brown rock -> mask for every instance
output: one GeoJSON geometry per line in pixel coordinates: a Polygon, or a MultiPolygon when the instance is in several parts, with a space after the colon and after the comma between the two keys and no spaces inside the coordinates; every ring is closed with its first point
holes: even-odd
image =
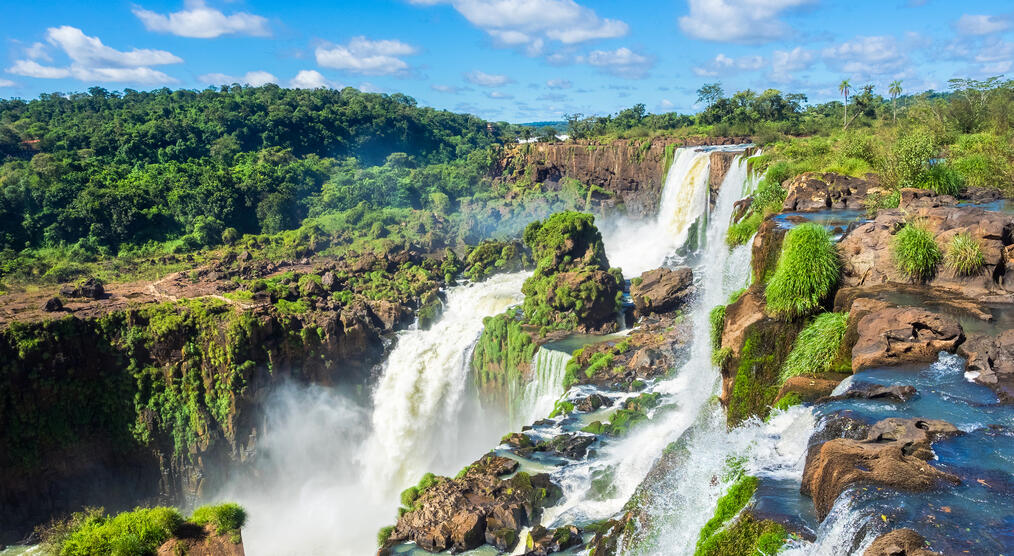
{"type": "Polygon", "coordinates": [[[228,536],[217,534],[213,525],[208,525],[202,528],[189,524],[184,524],[176,537],[169,540],[159,547],[157,552],[158,556],[175,556],[181,554],[185,554],[189,556],[244,556],[245,553],[241,538],[239,543],[234,543],[228,536]]]}
{"type": "Polygon", "coordinates": [[[996,337],[981,335],[971,338],[959,348],[958,353],[967,359],[967,370],[976,382],[991,388],[996,392],[1000,401],[1004,403],[1014,403],[1014,330],[1005,330],[996,337]]]}
{"type": "Polygon", "coordinates": [[[330,292],[336,291],[340,285],[339,281],[335,273],[331,271],[326,271],[322,276],[321,283],[324,289],[330,292]]]}
{"type": "Polygon", "coordinates": [[[922,536],[912,529],[897,529],[879,536],[864,553],[864,556],[941,556],[940,554],[926,549],[926,541],[922,536]]]}
{"type": "Polygon", "coordinates": [[[775,270],[787,230],[779,226],[775,220],[769,219],[763,221],[752,243],[751,259],[753,283],[763,283],[767,281],[767,277],[775,270]]]}
{"type": "Polygon", "coordinates": [[[784,186],[788,192],[782,207],[784,211],[813,212],[834,209],[862,209],[865,198],[869,191],[880,187],[875,174],[867,174],[865,179],[833,173],[823,173],[807,172],[790,179],[784,186]]]}
{"type": "Polygon", "coordinates": [[[693,273],[691,269],[686,267],[681,267],[674,270],[663,268],[655,269],[642,273],[640,283],[636,285],[631,284],[631,296],[635,305],[635,315],[639,317],[651,313],[666,313],[677,309],[689,299],[693,292],[693,273]]]}
{"type": "Polygon", "coordinates": [[[45,302],[42,307],[42,310],[46,312],[55,312],[63,310],[63,305],[61,301],[58,297],[52,297],[45,302]]]}
{"type": "Polygon", "coordinates": [[[905,402],[915,396],[917,392],[913,386],[907,385],[898,385],[886,386],[863,382],[859,382],[854,384],[843,394],[821,398],[817,403],[822,403],[830,401],[853,399],[882,400],[888,400],[900,402],[905,402]]]}
{"type": "MultiPolygon", "coordinates": [[[[934,361],[940,351],[953,352],[964,339],[962,328],[954,317],[913,307],[889,307],[869,312],[858,320],[856,330],[858,337],[852,349],[852,367],[854,371],[881,365],[895,365],[904,363],[934,361]]],[[[853,304],[850,321],[854,320],[852,312],[863,311],[867,306],[859,301],[853,304]]]]}
{"type": "Polygon", "coordinates": [[[105,293],[102,282],[94,278],[88,278],[78,286],[77,290],[80,297],[85,297],[93,299],[99,299],[103,297],[105,293]]]}
{"type": "Polygon", "coordinates": [[[718,194],[726,176],[737,156],[744,154],[737,152],[716,151],[709,154],[709,189],[711,206],[713,207],[717,200],[718,194]]]}
{"type": "Polygon", "coordinates": [[[570,525],[551,530],[539,525],[531,529],[526,545],[525,556],[543,556],[564,551],[575,546],[582,544],[581,532],[576,526],[570,525]]]}
{"type": "Polygon", "coordinates": [[[891,418],[878,422],[870,429],[865,440],[838,438],[830,440],[808,454],[801,487],[802,493],[812,497],[818,518],[823,520],[830,511],[837,497],[852,484],[869,483],[901,490],[920,491],[932,489],[943,480],[957,485],[959,479],[926,463],[933,455],[930,445],[934,440],[958,434],[957,429],[948,423],[935,420],[891,418]]]}
{"type": "Polygon", "coordinates": [[[815,378],[804,376],[795,376],[786,380],[779,391],[775,401],[776,402],[788,394],[793,393],[797,394],[803,402],[811,402],[829,395],[840,382],[840,380],[820,378],[815,378]]]}

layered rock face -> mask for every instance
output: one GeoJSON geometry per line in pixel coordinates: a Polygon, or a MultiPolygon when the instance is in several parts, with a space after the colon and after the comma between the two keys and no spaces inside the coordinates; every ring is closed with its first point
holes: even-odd
{"type": "Polygon", "coordinates": [[[685,266],[674,270],[663,268],[647,271],[640,276],[639,280],[632,284],[630,290],[631,297],[635,305],[635,317],[656,313],[665,313],[673,311],[681,307],[689,300],[693,293],[693,271],[685,266]]]}
{"type": "MultiPolygon", "coordinates": [[[[687,146],[728,145],[748,143],[749,137],[715,138],[700,137],[683,139],[665,138],[618,140],[608,144],[600,144],[583,141],[571,141],[560,143],[534,143],[507,148],[492,169],[492,174],[506,180],[529,179],[534,183],[542,183],[552,190],[566,177],[600,188],[609,194],[593,196],[594,200],[606,210],[622,204],[627,215],[634,218],[646,218],[657,212],[666,169],[675,148],[687,146]]],[[[713,156],[711,183],[720,184],[731,159],[713,156]]]]}
{"type": "Polygon", "coordinates": [[[863,210],[865,197],[871,193],[879,193],[881,188],[876,174],[868,174],[864,179],[833,173],[824,173],[808,172],[797,176],[784,185],[787,195],[782,207],[782,211],[813,212],[835,209],[863,210]]]}

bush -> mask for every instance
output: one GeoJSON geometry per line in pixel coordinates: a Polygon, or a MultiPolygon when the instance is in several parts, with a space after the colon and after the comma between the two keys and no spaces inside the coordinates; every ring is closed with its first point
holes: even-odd
{"type": "Polygon", "coordinates": [[[709,315],[710,325],[710,334],[712,349],[717,350],[721,348],[722,336],[725,322],[726,310],[726,305],[718,305],[712,309],[709,315]]]}
{"type": "Polygon", "coordinates": [[[957,172],[947,164],[937,164],[932,166],[921,174],[917,184],[920,188],[934,191],[937,195],[947,195],[956,196],[960,194],[962,189],[961,179],[957,172]]]}
{"type": "Polygon", "coordinates": [[[128,556],[139,556],[154,553],[160,545],[173,536],[183,522],[183,518],[175,508],[157,507],[148,509],[140,508],[119,514],[114,517],[101,516],[101,512],[93,513],[80,521],[75,529],[64,540],[59,552],[61,556],[82,556],[98,554],[114,554],[128,556]]]}
{"type": "Polygon", "coordinates": [[[766,294],[768,309],[777,314],[790,317],[807,315],[816,310],[833,292],[839,280],[841,267],[837,252],[830,233],[822,226],[812,223],[805,223],[789,231],[786,235],[776,269],[767,287],[766,294]]]}
{"type": "Polygon", "coordinates": [[[985,257],[979,244],[969,233],[959,233],[952,238],[948,245],[945,257],[945,265],[957,275],[970,276],[979,272],[985,264],[985,257]]]}
{"type": "Polygon", "coordinates": [[[246,512],[242,507],[234,503],[224,503],[219,505],[201,507],[195,510],[192,515],[190,521],[198,525],[203,526],[210,524],[214,526],[218,534],[224,534],[238,531],[245,525],[246,517],[246,512]]]}
{"type": "Polygon", "coordinates": [[[763,220],[763,213],[752,211],[748,215],[742,218],[738,222],[731,224],[727,232],[726,240],[728,247],[735,247],[744,244],[752,238],[757,232],[763,220]]]}
{"type": "Polygon", "coordinates": [[[802,330],[796,339],[793,347],[782,368],[781,379],[783,383],[791,377],[805,375],[813,375],[833,371],[838,365],[838,354],[847,327],[848,313],[827,312],[818,316],[802,330]]]}
{"type": "Polygon", "coordinates": [[[377,538],[378,546],[383,546],[388,540],[394,530],[394,526],[387,526],[382,528],[378,531],[377,538]]]}
{"type": "Polygon", "coordinates": [[[933,237],[925,228],[909,223],[896,234],[892,245],[893,253],[898,270],[912,280],[927,280],[932,278],[935,273],[936,267],[942,258],[942,254],[933,237]]]}

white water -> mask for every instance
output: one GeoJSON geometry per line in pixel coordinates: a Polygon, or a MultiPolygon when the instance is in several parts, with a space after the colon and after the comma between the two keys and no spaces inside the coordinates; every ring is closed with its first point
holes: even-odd
{"type": "MultiPolygon", "coordinates": [[[[663,265],[674,252],[686,242],[691,227],[699,217],[709,221],[709,184],[710,154],[716,151],[743,150],[739,147],[701,147],[676,149],[674,159],[664,180],[658,212],[655,217],[646,221],[633,220],[621,217],[607,220],[601,223],[603,238],[610,264],[623,270],[626,276],[632,277],[663,265]]],[[[743,180],[735,181],[727,175],[722,185],[731,184],[739,191],[743,180]]]]}
{"type": "Polygon", "coordinates": [[[430,330],[403,331],[383,370],[371,410],[330,388],[285,386],[270,398],[259,440],[255,473],[237,480],[223,492],[209,498],[234,500],[248,508],[249,520],[243,532],[246,552],[251,555],[358,555],[375,553],[377,529],[395,523],[399,491],[417,482],[425,471],[452,475],[496,444],[503,430],[494,430],[465,395],[470,349],[482,329],[482,318],[499,313],[522,300],[520,290],[525,274],[497,275],[483,282],[449,289],[444,313],[430,330]]]}
{"type": "MultiPolygon", "coordinates": [[[[674,377],[657,383],[651,390],[662,393],[670,407],[657,412],[650,421],[633,430],[628,437],[604,447],[597,458],[559,471],[554,477],[561,483],[566,498],[561,504],[547,511],[546,522],[560,523],[577,520],[598,520],[614,515],[628,500],[666,446],[675,440],[698,419],[706,403],[717,391],[718,373],[711,363],[708,314],[711,307],[724,302],[730,294],[746,285],[749,278],[749,247],[743,246],[730,252],[724,240],[734,205],[752,186],[747,178],[746,161],[739,157],[726,177],[720,189],[715,208],[715,215],[707,228],[702,267],[697,269],[700,295],[692,316],[696,339],[692,342],[690,358],[674,377]],[[601,500],[589,487],[592,474],[607,469],[614,470],[613,495],[601,500]]],[[[656,253],[645,251],[638,259],[630,258],[634,268],[649,265],[657,266],[656,253]]],[[[673,225],[677,228],[688,226],[700,214],[682,213],[684,220],[673,225]]],[[[607,244],[607,255],[612,262],[614,256],[607,244]]],[[[667,192],[676,195],[680,191],[667,188],[667,192]]],[[[669,205],[669,198],[663,198],[663,206],[669,205]]],[[[667,180],[680,181],[671,174],[667,180]]],[[[691,184],[691,179],[680,183],[691,184]]]]}
{"type": "Polygon", "coordinates": [[[512,410],[510,418],[510,430],[520,430],[520,427],[547,416],[552,412],[555,402],[564,394],[564,380],[566,365],[572,356],[568,353],[540,347],[534,356],[531,365],[533,373],[531,380],[525,384],[516,408],[512,410]]]}

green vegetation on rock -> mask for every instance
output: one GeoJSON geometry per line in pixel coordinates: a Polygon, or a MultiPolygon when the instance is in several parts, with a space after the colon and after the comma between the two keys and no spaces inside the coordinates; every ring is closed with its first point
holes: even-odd
{"type": "Polygon", "coordinates": [[[981,271],[985,263],[985,257],[979,244],[969,233],[960,233],[953,236],[948,244],[946,253],[944,258],[946,267],[959,276],[971,276],[981,271]]]}
{"type": "Polygon", "coordinates": [[[224,504],[198,507],[193,513],[189,521],[200,526],[212,525],[218,535],[229,535],[234,544],[240,542],[240,530],[245,524],[247,515],[242,507],[234,503],[222,503],[224,504]]]}
{"type": "Polygon", "coordinates": [[[832,295],[839,281],[841,269],[839,257],[830,233],[822,226],[812,223],[805,223],[789,231],[786,235],[775,272],[767,286],[766,295],[768,309],[777,314],[792,318],[813,313],[832,295]]]}
{"type": "Polygon", "coordinates": [[[774,521],[757,519],[744,510],[755,492],[759,483],[757,478],[749,476],[742,476],[732,484],[726,494],[720,498],[714,515],[701,530],[696,547],[695,556],[756,556],[760,554],[773,555],[782,547],[787,537],[784,527],[774,521]]]}
{"type": "Polygon", "coordinates": [[[920,281],[930,280],[935,274],[937,266],[943,256],[931,233],[923,227],[916,224],[907,224],[896,233],[892,243],[892,253],[897,267],[900,272],[911,280],[920,281]]]}
{"type": "Polygon", "coordinates": [[[795,341],[794,346],[783,366],[780,379],[783,382],[794,376],[812,376],[833,371],[850,369],[850,362],[843,359],[840,350],[847,326],[848,313],[825,312],[817,316],[800,332],[795,341]]]}

